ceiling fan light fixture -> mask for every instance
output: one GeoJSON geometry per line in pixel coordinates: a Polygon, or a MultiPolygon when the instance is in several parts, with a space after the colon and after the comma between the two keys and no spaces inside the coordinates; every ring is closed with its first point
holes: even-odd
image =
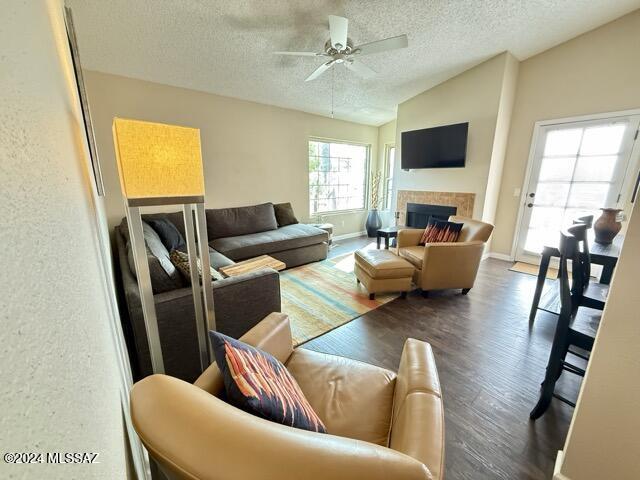
{"type": "Polygon", "coordinates": [[[402,35],[355,46],[352,41],[347,35],[348,31],[348,19],[330,14],[329,19],[329,29],[330,37],[325,43],[323,53],[305,52],[273,52],[282,55],[311,56],[324,56],[332,59],[321,65],[304,80],[307,81],[314,80],[335,64],[344,64],[347,68],[365,79],[370,78],[376,74],[371,68],[359,62],[354,62],[353,55],[366,55],[404,48],[408,47],[408,40],[406,35],[402,35]]]}

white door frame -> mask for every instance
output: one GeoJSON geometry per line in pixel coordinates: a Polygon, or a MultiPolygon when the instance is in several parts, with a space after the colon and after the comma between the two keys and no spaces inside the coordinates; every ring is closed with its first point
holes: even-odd
{"type": "MultiPolygon", "coordinates": [[[[542,128],[547,126],[596,120],[600,120],[618,117],[622,117],[640,115],[640,108],[627,110],[608,112],[555,119],[543,120],[535,122],[531,141],[530,148],[524,180],[522,185],[518,212],[510,255],[511,259],[515,260],[517,254],[517,250],[521,229],[523,219],[528,196],[528,189],[531,179],[535,158],[536,149],[542,128]]],[[[640,154],[637,141],[631,154],[629,165],[634,165],[634,156],[640,154]]]]}

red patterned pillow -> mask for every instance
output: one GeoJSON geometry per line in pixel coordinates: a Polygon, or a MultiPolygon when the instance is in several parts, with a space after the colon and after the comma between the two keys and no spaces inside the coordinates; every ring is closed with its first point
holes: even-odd
{"type": "Polygon", "coordinates": [[[420,244],[423,245],[429,243],[454,242],[458,240],[463,224],[459,223],[444,221],[435,221],[435,224],[428,224],[422,236],[420,244]]]}
{"type": "Polygon", "coordinates": [[[227,398],[230,403],[239,408],[262,418],[293,427],[326,434],[326,427],[312,408],[295,380],[280,361],[271,355],[244,343],[214,331],[209,331],[216,362],[223,375],[227,398]]]}

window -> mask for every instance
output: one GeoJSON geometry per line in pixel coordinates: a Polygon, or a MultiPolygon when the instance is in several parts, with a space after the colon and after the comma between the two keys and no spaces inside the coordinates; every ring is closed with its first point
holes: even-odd
{"type": "Polygon", "coordinates": [[[348,210],[365,209],[366,183],[369,155],[369,146],[316,140],[310,140],[309,145],[309,188],[310,210],[311,214],[348,210]]]}
{"type": "Polygon", "coordinates": [[[392,204],[393,178],[395,162],[395,155],[396,149],[395,145],[387,145],[385,155],[385,171],[383,187],[384,189],[384,210],[391,211],[392,209],[392,204]]]}

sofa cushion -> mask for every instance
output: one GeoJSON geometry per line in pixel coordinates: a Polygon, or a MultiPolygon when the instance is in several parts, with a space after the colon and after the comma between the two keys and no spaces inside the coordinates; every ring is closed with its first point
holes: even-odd
{"type": "Polygon", "coordinates": [[[287,203],[274,204],[274,210],[278,226],[281,227],[299,223],[294,213],[291,203],[287,202],[287,203]]]}
{"type": "Polygon", "coordinates": [[[237,236],[278,229],[278,227],[272,202],[258,205],[241,207],[218,209],[207,209],[205,213],[209,240],[220,238],[237,236]]]}
{"type": "Polygon", "coordinates": [[[295,224],[264,232],[216,239],[211,241],[210,245],[216,250],[236,261],[263,255],[317,244],[328,241],[328,233],[322,230],[305,224],[295,224]]]}
{"type": "Polygon", "coordinates": [[[425,246],[409,246],[400,248],[398,252],[399,256],[404,258],[414,265],[417,269],[421,270],[422,268],[425,246]]]}
{"type": "Polygon", "coordinates": [[[215,357],[216,364],[222,373],[227,401],[233,405],[259,417],[289,426],[321,433],[326,433],[325,426],[312,408],[295,380],[280,361],[270,354],[215,331],[210,331],[211,343],[215,357]]]}
{"type": "Polygon", "coordinates": [[[328,433],[341,436],[387,446],[391,425],[396,378],[396,374],[388,370],[347,358],[321,353],[301,348],[296,348],[286,364],[288,370],[295,379],[314,410],[325,424],[328,433]]]}
{"type": "MultiPolygon", "coordinates": [[[[169,257],[169,253],[164,246],[156,232],[147,223],[143,222],[143,230],[152,288],[154,294],[161,293],[183,287],[184,283],[179,272],[172,263],[169,257]]],[[[127,251],[127,260],[131,271],[136,278],[137,276],[131,243],[129,240],[126,245],[127,251]]]]}
{"type": "Polygon", "coordinates": [[[231,265],[235,263],[230,259],[213,249],[213,248],[209,247],[210,265],[217,270],[223,267],[231,265]]]}

